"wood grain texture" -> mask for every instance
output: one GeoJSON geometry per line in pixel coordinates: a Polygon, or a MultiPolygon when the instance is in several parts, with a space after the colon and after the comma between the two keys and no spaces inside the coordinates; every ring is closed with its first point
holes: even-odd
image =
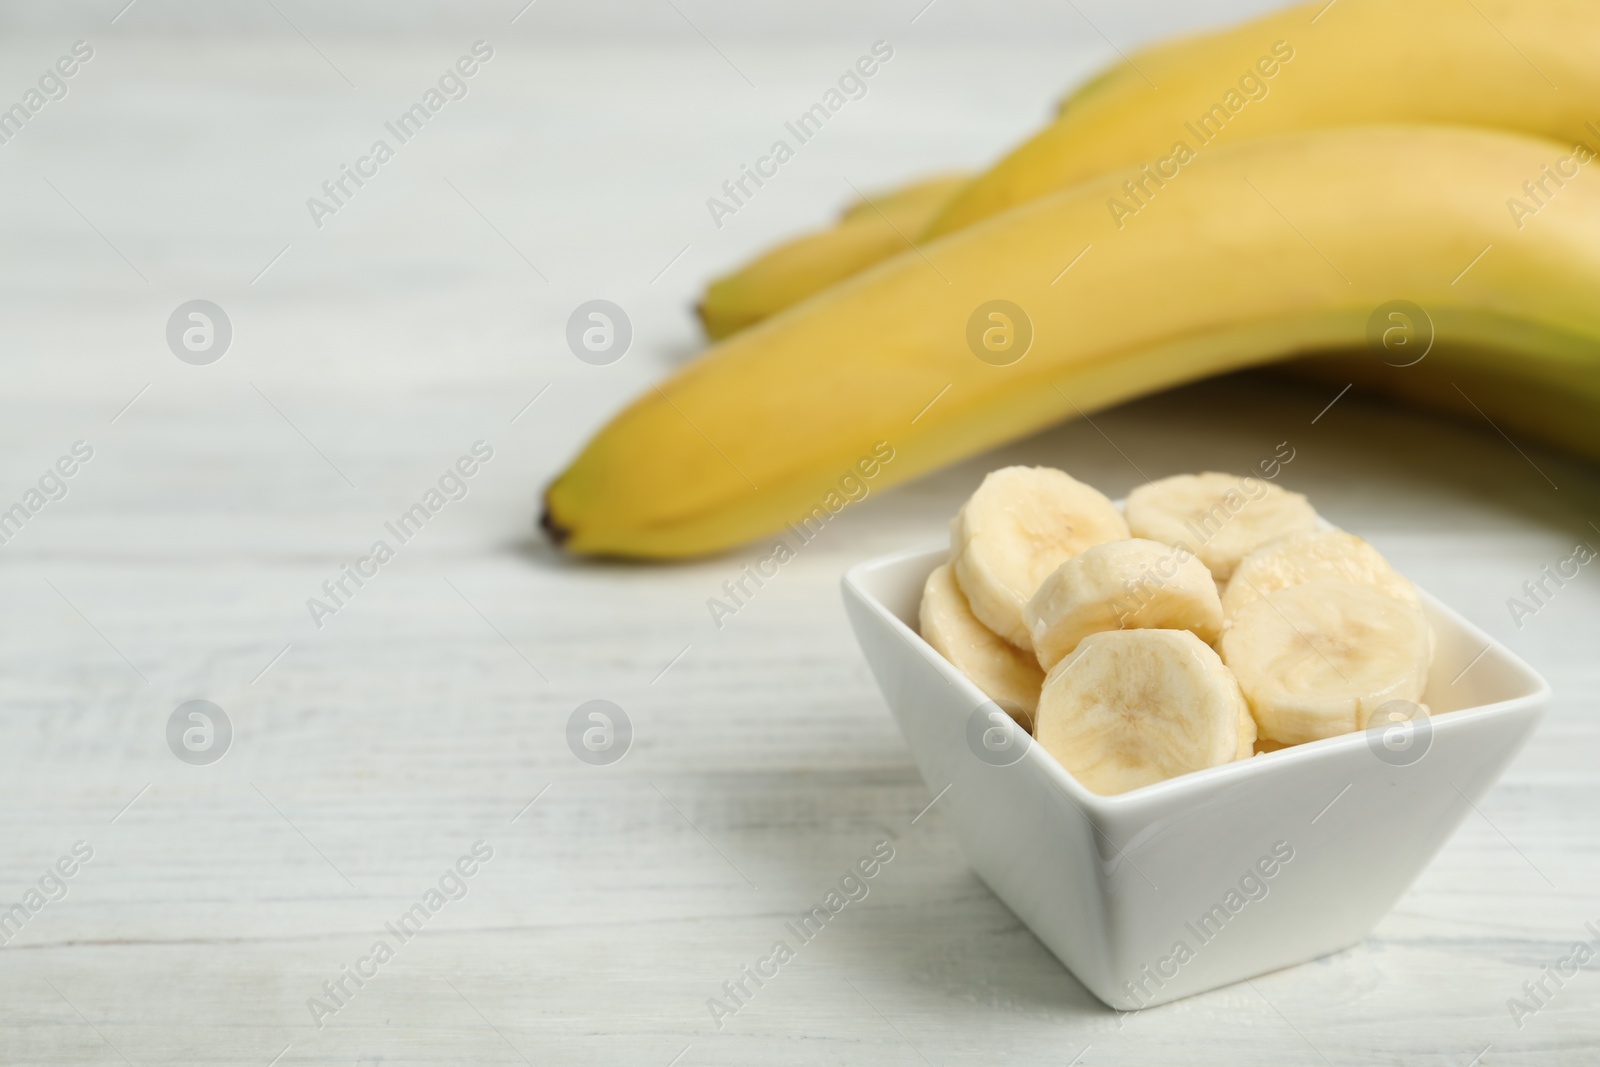
{"type": "MultiPolygon", "coordinates": [[[[486,29],[496,60],[338,215],[313,229],[303,203],[471,41],[319,42],[361,90],[351,90],[301,38],[160,40],[96,24],[97,59],[3,151],[0,506],[9,506],[77,439],[95,456],[0,553],[0,904],[18,899],[78,840],[95,855],[0,953],[0,1061],[21,1064],[890,1064],[1588,1064],[1600,1059],[1600,975],[1587,966],[1518,1030],[1505,1003],[1600,918],[1600,671],[1594,651],[1600,576],[1586,571],[1518,629],[1504,601],[1580,539],[1600,545],[1600,483],[1592,470],[1523,445],[1527,459],[1488,426],[1439,422],[1347,395],[1323,415],[1328,390],[1256,376],[1202,384],[1072,424],[854,506],[719,629],[704,602],[762,549],[667,568],[571,562],[536,543],[530,525],[538,489],[610,411],[697,348],[687,306],[707,275],[865,189],[923,170],[975,163],[1022,134],[1081,63],[1043,48],[957,52],[907,39],[866,100],[830,127],[721,231],[702,204],[855,54],[854,46],[737,49],[753,93],[706,47],[580,49],[542,46],[534,17],[486,29]],[[1556,686],[1556,703],[1534,740],[1395,909],[1362,944],[1329,958],[1128,1018],[1101,1008],[976,879],[946,828],[915,770],[847,629],[836,583],[848,564],[934,535],[986,469],[1008,462],[1054,463],[1114,494],[1169,472],[1248,468],[1286,440],[1297,453],[1283,480],[1528,659],[1556,686]],[[319,630],[305,604],[478,439],[496,453],[453,502],[319,630]],[[880,839],[896,854],[855,903],[719,1029],[706,1004],[880,839]],[[494,858],[320,1030],[306,1004],[479,839],[494,858]],[[561,331],[573,306],[598,295],[623,304],[638,334],[621,363],[591,368],[566,352],[561,331]],[[197,296],[220,302],[236,329],[232,350],[210,368],[174,360],[161,333],[172,308],[197,296]],[[164,725],[177,703],[200,696],[226,708],[237,735],[221,763],[188,767],[167,751],[164,725]],[[564,740],[568,715],[593,697],[625,707],[637,733],[631,753],[609,768],[579,764],[564,740]]],[[[28,37],[0,47],[17,86],[71,41],[28,37]]]]}

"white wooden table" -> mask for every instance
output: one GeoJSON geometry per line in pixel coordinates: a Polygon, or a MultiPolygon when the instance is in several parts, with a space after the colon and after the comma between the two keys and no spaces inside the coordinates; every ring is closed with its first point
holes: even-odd
{"type": "Polygon", "coordinates": [[[1083,62],[1046,49],[942,48],[905,33],[893,63],[737,217],[714,229],[703,203],[869,44],[584,49],[541,45],[535,16],[455,40],[157,39],[105,24],[0,45],[0,93],[20,92],[78,36],[94,42],[95,59],[1,151],[0,509],[12,505],[79,439],[95,454],[0,551],[0,909],[20,900],[81,840],[94,853],[0,950],[0,1061],[19,1064],[989,1064],[1579,1064],[1600,1061],[1600,974],[1588,966],[1518,1030],[1505,1004],[1600,919],[1600,658],[1594,653],[1600,576],[1587,571],[1517,629],[1504,601],[1581,539],[1600,546],[1600,483],[1592,469],[1524,445],[1542,474],[1487,427],[1441,422],[1347,396],[1313,424],[1330,391],[1255,377],[1191,387],[1066,427],[854,506],[719,632],[704,603],[753,553],[667,567],[580,564],[556,557],[530,531],[539,489],[610,411],[698,348],[688,303],[709,274],[865,189],[925,170],[981,161],[1026,132],[1083,62]],[[1536,738],[1400,904],[1363,944],[1327,959],[1122,1020],[1097,1004],[976,879],[956,847],[919,779],[846,627],[836,583],[845,566],[934,532],[987,468],[1012,460],[1057,464],[1117,495],[1146,473],[1245,468],[1287,439],[1297,454],[1284,479],[1547,673],[1558,699],[1536,738]],[[870,890],[719,1030],[706,1003],[879,839],[896,851],[870,890]],[[495,59],[319,231],[305,204],[479,36],[493,41],[495,59]],[[305,606],[479,439],[494,459],[319,630],[305,606]],[[579,363],[561,340],[572,307],[596,296],[620,302],[637,328],[628,357],[606,368],[579,363]],[[163,328],[174,307],[199,297],[223,306],[235,335],[221,362],[191,367],[168,351],[163,328]],[[621,763],[588,767],[567,748],[568,715],[595,697],[625,708],[636,737],[621,763]],[[235,733],[225,759],[194,767],[168,750],[166,724],[178,704],[198,697],[223,707],[235,733]],[[410,941],[385,931],[480,839],[494,853],[410,941]],[[382,938],[399,947],[320,1029],[307,1004],[382,938]]]}

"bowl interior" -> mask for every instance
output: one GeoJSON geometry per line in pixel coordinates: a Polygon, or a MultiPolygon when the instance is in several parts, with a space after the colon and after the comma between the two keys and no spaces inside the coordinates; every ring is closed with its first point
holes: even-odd
{"type": "MultiPolygon", "coordinates": [[[[1436,639],[1435,657],[1424,699],[1433,716],[1487,708],[1548,693],[1547,683],[1528,664],[1425,591],[1418,589],[1436,639]]],[[[964,676],[922,640],[918,630],[918,615],[922,589],[928,574],[948,557],[948,543],[942,540],[860,564],[845,579],[902,626],[905,638],[919,646],[923,655],[947,674],[947,680],[965,682],[964,676]]],[[[1294,751],[1341,740],[1332,738],[1281,751],[1294,751]]]]}

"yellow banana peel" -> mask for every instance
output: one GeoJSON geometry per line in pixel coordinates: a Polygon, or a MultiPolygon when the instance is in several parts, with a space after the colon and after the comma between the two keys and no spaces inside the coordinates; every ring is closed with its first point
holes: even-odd
{"type": "MultiPolygon", "coordinates": [[[[1531,136],[1453,126],[1337,127],[1215,146],[1190,162],[1134,217],[1117,221],[1105,207],[1137,170],[1112,173],[1044,197],[897,257],[729,339],[637,399],[602,429],[546,491],[543,526],[574,553],[666,558],[718,551],[807,520],[825,523],[868,472],[877,490],[1071,417],[1183,382],[1309,352],[1362,349],[1390,302],[1404,299],[1424,311],[1436,349],[1419,364],[1431,375],[1473,351],[1506,378],[1555,383],[1592,397],[1600,392],[1600,183],[1570,145],[1531,136]],[[1530,216],[1525,182],[1547,190],[1530,216]]],[[[1503,427],[1553,439],[1600,458],[1600,429],[1575,427],[1554,435],[1538,409],[1519,409],[1516,395],[1471,397],[1503,427]]],[[[1394,363],[1380,347],[1368,358],[1394,363]]]]}
{"type": "Polygon", "coordinates": [[[1140,168],[1120,197],[1123,212],[1138,211],[1187,156],[1252,138],[1305,129],[1375,123],[1457,123],[1511,130],[1600,145],[1600,5],[1589,0],[1344,0],[1314,0],[1223,30],[1163,44],[1133,54],[1103,92],[1083,94],[1046,128],[954,195],[919,238],[943,235],[1111,169],[1140,168]]]}
{"type": "Polygon", "coordinates": [[[836,225],[783,243],[733,272],[712,282],[696,309],[708,338],[719,340],[768,317],[872,265],[909,248],[911,237],[921,232],[948,198],[969,179],[963,174],[933,175],[886,194],[870,196],[847,207],[836,225]]]}

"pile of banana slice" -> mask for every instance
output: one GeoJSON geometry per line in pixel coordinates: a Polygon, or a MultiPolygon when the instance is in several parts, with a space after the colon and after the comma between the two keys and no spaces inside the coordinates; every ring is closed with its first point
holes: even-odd
{"type": "Polygon", "coordinates": [[[951,558],[928,577],[919,611],[922,637],[1013,717],[1082,784],[1098,794],[1114,794],[1275,749],[1364,729],[1380,707],[1398,700],[1421,705],[1433,654],[1433,637],[1415,589],[1365,540],[1323,527],[1305,497],[1259,479],[1211,472],[1160,479],[1131,492],[1122,510],[1097,490],[1051,467],[1009,467],[991,472],[951,522],[951,558]]]}

